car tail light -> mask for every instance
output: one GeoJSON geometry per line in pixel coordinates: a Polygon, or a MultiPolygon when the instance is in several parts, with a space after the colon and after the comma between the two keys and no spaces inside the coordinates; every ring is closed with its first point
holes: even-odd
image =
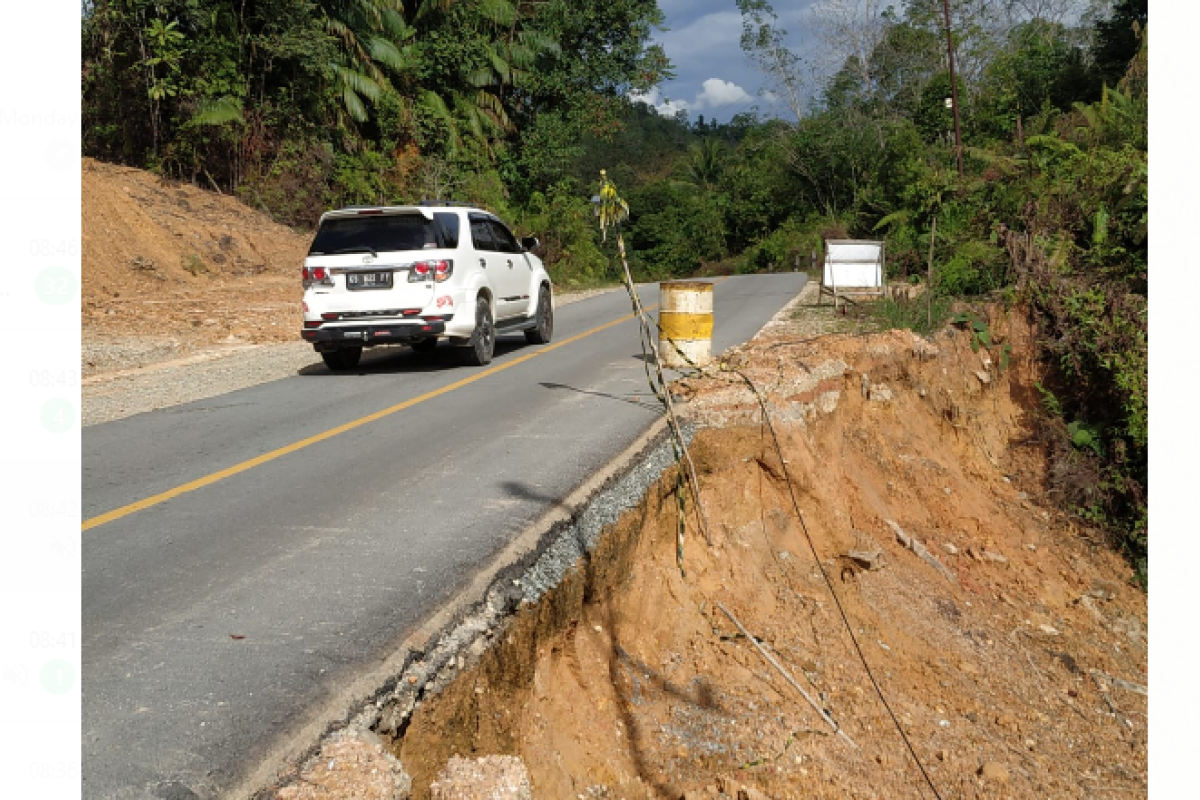
{"type": "Polygon", "coordinates": [[[453,271],[453,260],[438,259],[413,263],[409,269],[408,282],[421,282],[428,281],[443,282],[451,276],[453,271]]]}
{"type": "Polygon", "coordinates": [[[302,268],[302,281],[304,288],[308,288],[315,283],[323,285],[333,285],[332,274],[326,267],[310,267],[306,266],[302,268]]]}

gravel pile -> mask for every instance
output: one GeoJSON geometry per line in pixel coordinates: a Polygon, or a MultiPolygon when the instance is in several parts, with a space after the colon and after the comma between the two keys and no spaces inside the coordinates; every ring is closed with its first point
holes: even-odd
{"type": "Polygon", "coordinates": [[[518,756],[491,755],[471,760],[453,756],[430,788],[432,800],[532,800],[532,791],[527,768],[518,756]]]}
{"type": "Polygon", "coordinates": [[[174,361],[135,367],[112,373],[84,378],[82,388],[82,424],[86,426],[98,424],[153,410],[217,396],[251,386],[291,376],[308,367],[324,369],[320,357],[307,342],[297,341],[281,344],[245,346],[233,345],[221,350],[205,351],[174,361]]]}

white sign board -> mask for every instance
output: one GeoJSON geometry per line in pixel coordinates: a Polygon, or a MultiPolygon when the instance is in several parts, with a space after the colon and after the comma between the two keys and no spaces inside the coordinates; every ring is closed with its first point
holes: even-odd
{"type": "Polygon", "coordinates": [[[826,240],[825,245],[825,258],[822,285],[838,291],[845,289],[873,289],[883,291],[884,244],[882,241],[854,240],[826,240]]]}

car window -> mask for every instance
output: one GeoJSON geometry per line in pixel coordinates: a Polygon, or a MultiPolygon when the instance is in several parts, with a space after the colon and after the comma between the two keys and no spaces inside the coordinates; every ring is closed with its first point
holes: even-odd
{"type": "Polygon", "coordinates": [[[490,220],[489,222],[492,231],[493,237],[497,243],[497,250],[506,253],[521,253],[522,249],[514,236],[503,224],[496,220],[490,220]]]}
{"type": "Polygon", "coordinates": [[[320,226],[310,247],[309,255],[325,255],[348,252],[391,251],[419,250],[439,246],[437,226],[420,215],[372,215],[368,216],[338,217],[326,219],[320,226]]]}
{"type": "Polygon", "coordinates": [[[486,218],[471,216],[470,225],[472,239],[477,250],[493,251],[497,250],[497,246],[493,239],[491,228],[486,218]]]}
{"type": "Polygon", "coordinates": [[[456,249],[458,246],[460,226],[460,219],[458,213],[448,212],[434,212],[435,221],[440,225],[445,247],[451,249],[456,249]]]}

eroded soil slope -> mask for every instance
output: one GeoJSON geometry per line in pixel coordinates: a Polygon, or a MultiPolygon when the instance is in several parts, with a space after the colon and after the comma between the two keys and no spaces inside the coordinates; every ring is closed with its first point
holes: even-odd
{"type": "Polygon", "coordinates": [[[691,516],[682,576],[675,562],[676,496],[669,476],[608,535],[592,557],[540,605],[524,608],[481,661],[423,707],[394,746],[420,798],[450,755],[519,754],[529,768],[535,797],[681,798],[748,797],[894,798],[934,796],[899,731],[901,727],[940,797],[1059,798],[1145,796],[1147,790],[1146,603],[1126,563],[1059,514],[1041,493],[1043,459],[1023,409],[1030,400],[1029,344],[1023,327],[993,319],[993,332],[1010,343],[1016,356],[1003,375],[972,351],[966,333],[949,331],[929,342],[906,332],[800,340],[781,325],[736,353],[727,361],[760,388],[783,453],[782,463],[756,398],[736,372],[717,369],[678,388],[690,417],[706,425],[693,444],[713,543],[707,546],[691,516]],[[858,747],[841,740],[720,608],[729,610],[858,747]]]}

